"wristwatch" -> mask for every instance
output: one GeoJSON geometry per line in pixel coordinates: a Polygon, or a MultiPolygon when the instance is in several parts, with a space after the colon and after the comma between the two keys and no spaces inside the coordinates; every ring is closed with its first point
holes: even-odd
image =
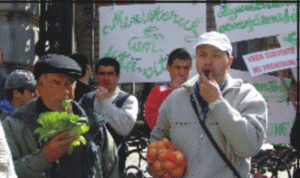
{"type": "Polygon", "coordinates": [[[213,102],[209,103],[208,106],[210,110],[211,110],[224,99],[223,98],[221,95],[218,99],[213,102]]]}

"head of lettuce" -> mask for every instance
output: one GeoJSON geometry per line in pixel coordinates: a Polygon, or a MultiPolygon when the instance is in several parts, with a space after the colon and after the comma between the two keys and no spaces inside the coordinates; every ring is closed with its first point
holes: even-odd
{"type": "Polygon", "coordinates": [[[36,64],[34,68],[34,74],[37,81],[36,87],[39,97],[33,100],[23,107],[15,111],[11,116],[7,117],[3,124],[7,140],[11,149],[16,172],[19,177],[45,177],[49,176],[54,177],[74,178],[78,177],[118,177],[118,166],[117,149],[111,136],[105,128],[106,119],[99,113],[97,114],[73,101],[76,84],[76,80],[81,76],[81,68],[73,59],[67,56],[58,54],[47,54],[40,59],[36,64]]]}

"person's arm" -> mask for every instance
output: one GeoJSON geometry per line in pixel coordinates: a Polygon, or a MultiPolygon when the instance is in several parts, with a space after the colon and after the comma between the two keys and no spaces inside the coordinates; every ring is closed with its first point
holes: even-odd
{"type": "Polygon", "coordinates": [[[52,163],[52,162],[57,160],[67,151],[70,144],[78,138],[76,136],[64,139],[69,133],[68,131],[63,132],[55,136],[51,139],[40,149],[36,149],[36,151],[32,152],[33,147],[28,149],[28,144],[36,144],[34,139],[29,128],[27,128],[26,123],[14,118],[9,117],[4,121],[3,126],[8,144],[12,153],[13,160],[16,172],[19,177],[43,177],[45,173],[44,171],[48,168],[48,163],[52,163]]]}
{"type": "Polygon", "coordinates": [[[145,114],[144,118],[148,125],[151,130],[153,130],[154,126],[156,125],[158,114],[159,108],[161,104],[158,99],[158,97],[159,87],[154,87],[149,94],[145,103],[145,114]]]}
{"type": "Polygon", "coordinates": [[[252,156],[256,154],[260,149],[266,137],[267,117],[267,106],[265,101],[261,94],[256,91],[254,87],[250,88],[249,87],[246,89],[241,88],[241,90],[246,90],[239,94],[235,100],[236,102],[233,103],[234,107],[232,106],[224,99],[212,109],[211,114],[213,114],[211,118],[216,118],[216,122],[219,122],[219,127],[224,135],[226,140],[230,143],[238,156],[247,158],[252,156]]]}
{"type": "MultiPolygon", "coordinates": [[[[18,122],[19,123],[14,122],[10,122],[11,117],[8,117],[3,123],[3,130],[4,128],[6,138],[12,154],[15,171],[19,178],[23,178],[22,177],[26,178],[30,177],[31,178],[39,178],[45,176],[44,172],[48,167],[48,162],[41,149],[36,150],[36,152],[27,155],[23,155],[21,148],[23,145],[16,140],[15,139],[15,138],[19,137],[14,134],[14,132],[22,132],[14,130],[18,128],[24,128],[24,123],[18,122]],[[18,126],[16,125],[14,124],[18,124],[18,126]]],[[[19,142],[23,142],[25,141],[21,141],[19,142]]]]}
{"type": "Polygon", "coordinates": [[[97,112],[102,114],[108,118],[108,124],[119,134],[123,136],[124,136],[128,135],[134,126],[135,123],[137,119],[138,109],[138,102],[135,96],[131,95],[126,99],[126,100],[121,108],[116,107],[113,103],[112,105],[112,100],[109,98],[104,100],[99,103],[98,100],[95,100],[95,105],[94,110],[97,112]]]}
{"type": "Polygon", "coordinates": [[[202,72],[200,75],[200,81],[198,84],[200,94],[207,103],[209,103],[209,107],[217,102],[217,104],[212,108],[210,108],[211,112],[206,116],[215,119],[225,138],[230,144],[238,156],[248,158],[258,153],[266,137],[267,113],[267,105],[262,95],[250,84],[242,84],[239,89],[239,91],[233,94],[229,92],[223,98],[218,84],[210,72],[207,78],[202,72]],[[231,106],[225,98],[231,99],[235,98],[231,106]]]}

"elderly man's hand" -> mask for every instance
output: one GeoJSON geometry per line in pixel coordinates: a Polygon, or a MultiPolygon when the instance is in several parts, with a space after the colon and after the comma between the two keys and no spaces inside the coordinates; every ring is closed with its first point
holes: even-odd
{"type": "Polygon", "coordinates": [[[71,143],[77,139],[79,137],[75,136],[68,138],[64,138],[70,134],[70,131],[65,131],[55,136],[50,140],[42,147],[42,151],[46,158],[49,164],[59,159],[68,149],[71,143]]]}
{"type": "Polygon", "coordinates": [[[199,81],[198,86],[200,93],[200,94],[204,100],[208,103],[210,103],[216,101],[221,95],[220,87],[219,86],[216,81],[212,76],[212,73],[208,73],[210,74],[206,77],[203,72],[202,74],[201,72],[200,77],[200,83],[199,81]]]}
{"type": "Polygon", "coordinates": [[[107,89],[107,88],[99,86],[98,88],[97,86],[97,90],[96,94],[95,94],[100,104],[100,102],[111,97],[111,95],[107,89]]]}

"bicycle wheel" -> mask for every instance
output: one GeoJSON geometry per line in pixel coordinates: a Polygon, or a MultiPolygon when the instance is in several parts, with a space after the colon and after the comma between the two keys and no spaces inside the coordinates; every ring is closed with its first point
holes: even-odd
{"type": "Polygon", "coordinates": [[[266,156],[262,158],[261,158],[258,163],[258,169],[260,172],[264,172],[264,170],[267,170],[272,173],[272,177],[278,178],[278,172],[280,171],[279,167],[280,168],[283,170],[287,171],[288,177],[291,178],[291,174],[290,173],[289,168],[282,160],[277,157],[273,156],[266,156]],[[265,165],[263,168],[262,165],[265,165]]]}
{"type": "Polygon", "coordinates": [[[131,147],[131,151],[129,147],[128,153],[126,159],[126,169],[129,166],[135,166],[142,170],[144,171],[142,172],[146,172],[148,164],[145,157],[142,152],[142,150],[138,151],[138,150],[133,148],[133,150],[131,147]]]}
{"type": "Polygon", "coordinates": [[[124,178],[145,178],[144,173],[143,175],[142,169],[141,171],[138,167],[131,165],[132,166],[128,166],[125,171],[126,174],[125,174],[124,178]],[[131,171],[134,170],[134,172],[131,171]]]}

